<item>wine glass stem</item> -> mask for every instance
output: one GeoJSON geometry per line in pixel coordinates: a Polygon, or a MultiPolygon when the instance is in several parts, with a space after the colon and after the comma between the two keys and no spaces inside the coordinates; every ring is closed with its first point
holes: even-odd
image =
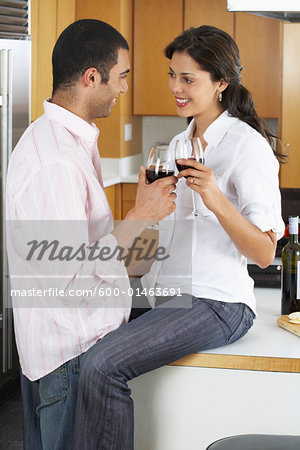
{"type": "Polygon", "coordinates": [[[193,208],[193,212],[194,216],[199,216],[199,213],[197,209],[196,208],[195,201],[194,192],[192,189],[192,194],[193,208]]]}

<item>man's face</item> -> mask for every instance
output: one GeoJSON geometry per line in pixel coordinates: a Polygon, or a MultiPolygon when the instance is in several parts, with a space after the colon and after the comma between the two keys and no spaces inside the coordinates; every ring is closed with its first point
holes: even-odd
{"type": "Polygon", "coordinates": [[[109,80],[106,84],[100,82],[98,86],[96,98],[96,106],[95,117],[100,118],[108,117],[111,113],[111,107],[115,105],[117,98],[120,93],[125,93],[128,89],[126,78],[127,74],[129,71],[130,67],[128,55],[128,50],[120,48],[118,51],[118,59],[117,63],[111,68],[109,80]]]}

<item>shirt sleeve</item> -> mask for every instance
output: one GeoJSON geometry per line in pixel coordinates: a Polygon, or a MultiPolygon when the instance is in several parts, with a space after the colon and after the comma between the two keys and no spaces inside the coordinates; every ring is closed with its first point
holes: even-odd
{"type": "Polygon", "coordinates": [[[282,238],[284,231],[284,223],[281,216],[281,199],[278,174],[279,170],[279,164],[269,144],[261,135],[253,134],[244,139],[241,145],[240,152],[233,170],[231,180],[237,193],[239,209],[243,216],[263,232],[270,230],[276,233],[278,239],[282,238]]]}
{"type": "Polygon", "coordinates": [[[109,294],[115,288],[126,294],[119,298],[120,307],[129,306],[127,293],[130,286],[126,269],[116,239],[111,233],[113,226],[111,212],[104,210],[102,219],[94,221],[89,219],[89,194],[85,180],[80,171],[67,164],[54,164],[39,172],[33,177],[21,193],[16,197],[14,202],[18,220],[9,224],[11,248],[15,256],[9,260],[12,275],[21,275],[20,280],[24,289],[28,289],[33,285],[44,292],[64,291],[66,295],[60,295],[49,299],[51,305],[60,306],[65,305],[97,307],[105,304],[108,308],[111,302],[116,306],[116,295],[104,295],[110,286],[109,294]]]}

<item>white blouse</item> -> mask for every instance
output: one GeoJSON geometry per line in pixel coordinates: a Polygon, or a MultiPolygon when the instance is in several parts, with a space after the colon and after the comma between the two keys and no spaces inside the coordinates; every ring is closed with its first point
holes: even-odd
{"type": "MultiPolygon", "coordinates": [[[[196,205],[198,209],[206,209],[206,214],[191,220],[185,218],[193,211],[192,192],[183,179],[178,182],[176,189],[177,196],[175,212],[161,223],[160,245],[165,245],[169,257],[163,263],[155,261],[149,273],[142,278],[142,284],[147,290],[154,285],[161,288],[173,286],[195,296],[229,302],[244,302],[255,312],[255,300],[253,290],[254,283],[247,270],[247,258],[240,253],[220,224],[214,214],[205,208],[199,194],[195,193],[196,205]]],[[[279,164],[267,140],[249,125],[230,115],[225,111],[205,131],[204,138],[207,143],[205,151],[205,165],[213,169],[219,188],[246,219],[264,232],[270,230],[275,231],[279,240],[284,232],[284,223],[281,217],[281,202],[278,176],[279,164]]],[[[186,130],[174,137],[170,144],[170,151],[174,151],[176,140],[191,139],[196,122],[192,121],[186,130]]]]}

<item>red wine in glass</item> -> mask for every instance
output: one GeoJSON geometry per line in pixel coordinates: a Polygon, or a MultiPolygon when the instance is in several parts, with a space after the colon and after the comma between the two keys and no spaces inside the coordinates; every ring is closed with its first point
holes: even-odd
{"type": "MultiPolygon", "coordinates": [[[[179,172],[186,169],[193,168],[192,166],[181,164],[178,163],[176,159],[176,166],[179,172]]],[[[205,164],[204,158],[199,158],[198,161],[199,162],[202,164],[205,164]]],[[[190,157],[189,156],[188,160],[191,160],[196,161],[196,158],[190,157]]],[[[188,176],[185,176],[185,178],[188,178],[188,176]]]]}
{"type": "Polygon", "coordinates": [[[162,169],[158,169],[160,170],[156,171],[154,166],[150,167],[146,169],[146,175],[148,183],[150,184],[158,179],[165,178],[165,177],[174,175],[174,170],[162,169]]]}
{"type": "Polygon", "coordinates": [[[163,178],[174,175],[174,161],[167,145],[156,144],[152,147],[150,152],[148,158],[146,166],[146,178],[148,183],[150,184],[158,179],[163,178]]]}

